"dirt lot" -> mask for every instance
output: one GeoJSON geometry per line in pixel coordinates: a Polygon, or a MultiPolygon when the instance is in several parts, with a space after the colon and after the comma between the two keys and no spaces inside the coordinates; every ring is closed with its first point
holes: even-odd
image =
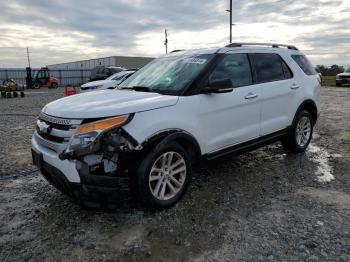
{"type": "Polygon", "coordinates": [[[0,261],[172,261],[350,261],[350,88],[322,88],[322,114],[312,143],[307,153],[298,155],[287,155],[278,143],[241,156],[206,166],[196,172],[191,188],[182,201],[170,210],[152,213],[134,204],[129,204],[113,213],[106,213],[82,209],[53,188],[38,174],[30,163],[30,137],[33,132],[37,114],[43,105],[61,96],[61,90],[35,92],[22,99],[0,100],[0,145],[1,149],[0,170],[0,235],[0,261]]]}

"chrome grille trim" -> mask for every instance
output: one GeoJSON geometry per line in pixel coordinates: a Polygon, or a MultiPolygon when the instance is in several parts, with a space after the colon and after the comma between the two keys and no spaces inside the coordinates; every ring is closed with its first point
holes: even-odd
{"type": "Polygon", "coordinates": [[[67,143],[58,143],[47,140],[43,138],[35,131],[34,134],[34,138],[38,144],[42,146],[50,149],[58,153],[59,154],[63,152],[66,148],[67,147],[67,143]]]}
{"type": "Polygon", "coordinates": [[[66,126],[75,125],[80,125],[82,122],[82,120],[70,119],[56,117],[50,116],[41,112],[39,116],[39,119],[43,120],[43,121],[55,124],[62,125],[68,125],[66,126]]]}
{"type": "Polygon", "coordinates": [[[59,154],[62,153],[66,149],[71,138],[74,134],[77,126],[81,124],[83,120],[60,118],[47,115],[41,112],[37,121],[37,129],[34,134],[34,138],[38,144],[42,146],[52,150],[59,154]]]}
{"type": "MultiPolygon", "coordinates": [[[[50,128],[50,130],[49,135],[61,138],[68,140],[74,135],[75,131],[75,129],[73,128],[68,129],[70,130],[63,130],[54,128],[50,128]]],[[[41,122],[42,124],[42,120],[37,120],[37,125],[38,127],[41,122]]],[[[39,131],[38,133],[40,133],[39,131]]]]}
{"type": "Polygon", "coordinates": [[[73,136],[75,132],[71,129],[69,131],[65,131],[57,129],[52,128],[50,132],[50,135],[57,137],[64,138],[64,139],[68,139],[68,140],[73,136]]]}

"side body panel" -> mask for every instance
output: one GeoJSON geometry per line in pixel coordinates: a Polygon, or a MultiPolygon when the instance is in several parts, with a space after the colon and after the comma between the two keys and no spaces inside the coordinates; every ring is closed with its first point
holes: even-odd
{"type": "Polygon", "coordinates": [[[199,125],[205,144],[206,152],[209,153],[233,145],[253,139],[258,138],[259,136],[261,103],[260,96],[260,91],[259,87],[253,85],[236,88],[230,93],[200,95],[200,108],[196,109],[195,111],[199,120],[199,125]],[[249,96],[257,96],[252,99],[245,99],[249,96]]]}

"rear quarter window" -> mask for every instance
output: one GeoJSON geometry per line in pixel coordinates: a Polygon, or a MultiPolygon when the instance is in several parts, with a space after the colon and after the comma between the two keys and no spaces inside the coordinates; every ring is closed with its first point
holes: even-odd
{"type": "Polygon", "coordinates": [[[305,55],[292,55],[293,60],[296,62],[306,75],[316,75],[317,73],[317,72],[311,63],[306,57],[305,55]]]}

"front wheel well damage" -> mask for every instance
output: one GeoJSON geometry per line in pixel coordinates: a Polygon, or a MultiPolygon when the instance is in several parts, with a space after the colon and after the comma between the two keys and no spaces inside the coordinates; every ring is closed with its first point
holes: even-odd
{"type": "Polygon", "coordinates": [[[146,154],[153,149],[161,146],[166,143],[175,142],[184,148],[189,155],[193,165],[197,164],[200,158],[201,154],[201,150],[198,143],[193,136],[182,130],[168,130],[157,134],[146,140],[142,145],[143,151],[142,149],[143,154],[142,155],[146,154]]]}

